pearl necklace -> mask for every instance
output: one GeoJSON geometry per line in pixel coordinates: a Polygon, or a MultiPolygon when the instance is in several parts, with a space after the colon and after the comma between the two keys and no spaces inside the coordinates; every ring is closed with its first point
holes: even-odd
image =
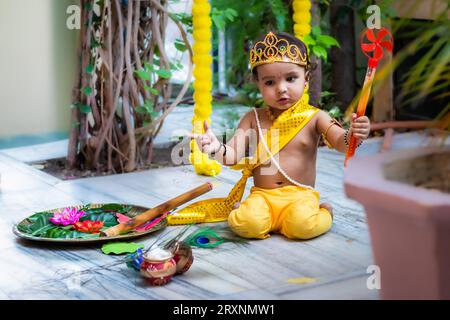
{"type": "Polygon", "coordinates": [[[279,171],[288,181],[297,186],[307,188],[313,190],[314,190],[314,188],[310,186],[302,184],[296,181],[287,175],[287,174],[281,167],[278,162],[270,151],[263,136],[258,114],[255,108],[253,108],[253,110],[255,114],[257,127],[258,129],[258,133],[260,137],[260,139],[267,153],[269,154],[270,158],[275,165],[279,171]]]}

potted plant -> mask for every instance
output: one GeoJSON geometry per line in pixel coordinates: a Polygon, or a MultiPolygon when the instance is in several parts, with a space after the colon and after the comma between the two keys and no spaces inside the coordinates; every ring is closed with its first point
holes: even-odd
{"type": "Polygon", "coordinates": [[[381,298],[386,299],[450,299],[450,163],[450,148],[433,147],[429,148],[414,149],[389,152],[370,157],[352,159],[345,173],[345,191],[349,197],[361,203],[365,208],[375,262],[380,267],[381,283],[381,298]]]}

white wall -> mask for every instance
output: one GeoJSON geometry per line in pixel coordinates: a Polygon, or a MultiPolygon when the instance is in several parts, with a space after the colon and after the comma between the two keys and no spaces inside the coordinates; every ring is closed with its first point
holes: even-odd
{"type": "Polygon", "coordinates": [[[76,4],[76,1],[46,0],[0,0],[0,137],[8,137],[26,134],[42,134],[56,132],[67,131],[69,127],[69,113],[70,97],[73,79],[76,39],[77,32],[66,29],[66,9],[69,4],[76,4]]]}

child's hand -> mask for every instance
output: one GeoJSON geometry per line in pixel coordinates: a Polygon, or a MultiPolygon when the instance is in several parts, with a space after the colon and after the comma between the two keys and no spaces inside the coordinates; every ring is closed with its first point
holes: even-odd
{"type": "Polygon", "coordinates": [[[204,153],[211,155],[209,154],[218,152],[221,146],[220,142],[219,141],[209,126],[206,120],[204,122],[204,134],[199,134],[191,133],[187,134],[192,138],[196,139],[196,141],[200,150],[204,153]]]}
{"type": "Polygon", "coordinates": [[[367,139],[370,133],[370,121],[368,117],[366,116],[362,116],[358,118],[356,114],[354,112],[352,115],[352,121],[351,126],[349,131],[349,135],[353,135],[355,138],[363,140],[367,139]]]}

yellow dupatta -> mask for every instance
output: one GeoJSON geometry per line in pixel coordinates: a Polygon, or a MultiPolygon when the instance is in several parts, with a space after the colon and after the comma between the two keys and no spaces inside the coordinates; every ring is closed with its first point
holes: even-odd
{"type": "MultiPolygon", "coordinates": [[[[248,178],[252,175],[254,169],[267,161],[270,157],[260,140],[258,144],[257,149],[253,158],[245,158],[232,168],[238,170],[242,170],[242,176],[226,198],[214,198],[200,201],[193,203],[182,209],[168,216],[168,221],[169,225],[175,225],[197,223],[217,222],[227,220],[229,214],[233,209],[234,203],[241,201],[248,178]]],[[[266,133],[264,138],[271,153],[275,155],[291,141],[296,135],[311,119],[319,110],[300,99],[292,107],[285,111],[275,120],[270,129],[266,133]],[[279,138],[272,144],[271,137],[279,138]]]]}

